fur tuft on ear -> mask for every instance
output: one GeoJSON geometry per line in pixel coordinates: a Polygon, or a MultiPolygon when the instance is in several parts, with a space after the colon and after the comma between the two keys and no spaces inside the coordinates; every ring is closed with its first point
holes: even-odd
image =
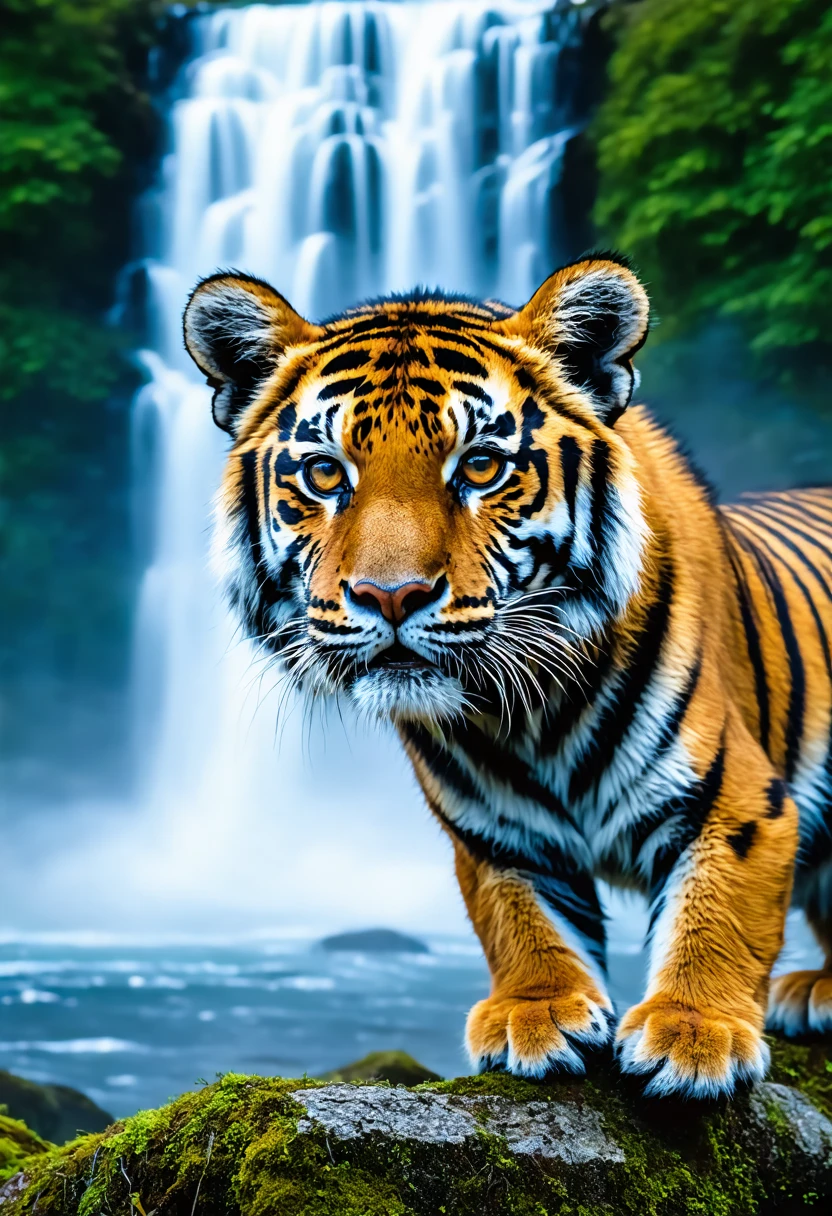
{"type": "Polygon", "coordinates": [[[649,302],[645,289],[623,260],[611,255],[591,256],[555,272],[538,290],[524,308],[495,326],[500,332],[522,336],[529,344],[555,358],[569,381],[589,396],[600,419],[607,425],[613,425],[629,403],[638,380],[631,360],[648,336],[649,302]]]}
{"type": "Polygon", "coordinates": [[[285,299],[265,282],[236,272],[215,274],[200,282],[189,299],[183,318],[184,340],[189,354],[215,390],[212,408],[216,425],[234,435],[239,417],[253,398],[258,388],[268,377],[288,347],[306,345],[320,336],[323,331],[307,322],[293,310],[285,299]]]}

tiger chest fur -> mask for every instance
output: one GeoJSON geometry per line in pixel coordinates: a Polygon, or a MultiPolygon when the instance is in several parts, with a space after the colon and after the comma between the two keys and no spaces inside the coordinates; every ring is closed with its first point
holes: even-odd
{"type": "Polygon", "coordinates": [[[316,326],[304,320],[269,285],[239,274],[216,275],[197,286],[185,315],[185,343],[214,390],[214,418],[233,437],[217,507],[216,564],[245,630],[308,696],[343,697],[361,712],[394,722],[432,810],[452,841],[459,885],[492,974],[492,991],[468,1016],[467,1041],[473,1063],[530,1076],[584,1069],[586,1054],[615,1042],[620,1067],[644,1075],[648,1091],[708,1098],[764,1075],[764,1022],[790,1032],[832,1029],[832,855],[829,808],[832,707],[832,492],[820,490],[765,495],[717,508],[667,433],[630,400],[637,380],[632,360],[648,333],[648,297],[621,261],[599,255],[556,271],[521,311],[428,292],[372,302],[316,326]],[[651,903],[650,964],[645,999],[616,1022],[605,982],[605,923],[594,882],[600,876],[640,889],[651,903]],[[824,969],[771,978],[793,890],[828,955],[824,969]]]}

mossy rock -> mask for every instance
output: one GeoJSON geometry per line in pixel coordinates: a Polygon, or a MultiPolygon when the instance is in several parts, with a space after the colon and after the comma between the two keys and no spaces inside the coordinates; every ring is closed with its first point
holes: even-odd
{"type": "Polygon", "coordinates": [[[0,1107],[5,1107],[9,1115],[23,1122],[45,1139],[58,1143],[73,1139],[80,1133],[101,1131],[113,1122],[113,1117],[80,1091],[61,1085],[41,1085],[0,1069],[0,1107]]]}
{"type": "Polygon", "coordinates": [[[826,1056],[814,1048],[775,1046],[775,1080],[733,1101],[705,1109],[645,1101],[607,1066],[588,1079],[535,1084],[496,1074],[407,1088],[380,1084],[339,1084],[230,1075],[159,1110],[141,1113],[101,1134],[28,1156],[23,1171],[0,1188],[1,1216],[96,1216],[100,1213],[267,1216],[690,1216],[751,1216],[758,1213],[826,1212],[832,1204],[832,1123],[801,1090],[828,1104],[832,1077],[826,1056]]]}
{"type": "Polygon", "coordinates": [[[439,1075],[426,1068],[404,1051],[378,1051],[371,1053],[359,1060],[335,1070],[320,1075],[318,1079],[338,1082],[361,1081],[386,1081],[393,1085],[414,1086],[425,1082],[441,1080],[439,1075]]]}
{"type": "Polygon", "coordinates": [[[0,1112],[0,1183],[5,1182],[17,1174],[28,1159],[48,1152],[52,1146],[48,1144],[22,1122],[0,1112]]]}

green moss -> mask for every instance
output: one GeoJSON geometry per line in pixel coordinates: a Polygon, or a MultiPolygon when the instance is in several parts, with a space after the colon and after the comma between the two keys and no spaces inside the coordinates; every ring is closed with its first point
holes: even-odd
{"type": "Polygon", "coordinates": [[[382,1080],[395,1085],[399,1084],[412,1087],[424,1082],[441,1080],[439,1075],[426,1068],[404,1051],[378,1051],[370,1053],[361,1059],[336,1070],[320,1075],[319,1079],[334,1082],[365,1081],[382,1080]]]}
{"type": "Polygon", "coordinates": [[[294,1117],[277,1118],[267,1132],[252,1143],[245,1153],[240,1170],[234,1181],[234,1194],[240,1209],[250,1216],[344,1216],[410,1216],[412,1210],[403,1203],[394,1185],[349,1162],[336,1163],[330,1147],[305,1137],[299,1144],[294,1117]]]}
{"type": "Polygon", "coordinates": [[[430,1083],[416,1087],[421,1090],[471,1097],[484,1096],[502,1097],[521,1102],[533,1100],[550,1099],[561,1095],[571,1089],[582,1086],[586,1082],[553,1080],[545,1084],[523,1080],[505,1073],[489,1073],[480,1075],[461,1077],[435,1083],[430,1083]]]}
{"type": "MultiPolygon", "coordinates": [[[[587,1079],[535,1084],[499,1074],[420,1085],[416,1091],[527,1101],[557,1101],[596,1109],[609,1138],[622,1148],[625,1162],[586,1167],[555,1160],[523,1158],[511,1153],[502,1138],[485,1129],[463,1145],[403,1142],[377,1137],[330,1141],[323,1127],[298,1126],[305,1113],[291,1093],[322,1083],[230,1075],[157,1111],[142,1112],[100,1135],[88,1136],[61,1148],[20,1142],[7,1162],[6,1177],[24,1160],[28,1187],[3,1206],[4,1216],[97,1216],[101,1213],[199,1212],[199,1216],[548,1216],[756,1216],[760,1212],[809,1210],[814,1196],[809,1182],[793,1178],[793,1138],[780,1109],[772,1104],[769,1127],[754,1141],[744,1099],[707,1110],[644,1101],[633,1086],[606,1069],[587,1079]]],[[[813,1059],[811,1049],[776,1046],[774,1071],[829,1094],[825,1060],[811,1075],[800,1067],[813,1059]]]]}
{"type": "Polygon", "coordinates": [[[828,1117],[832,1120],[832,1055],[829,1042],[794,1043],[771,1038],[772,1061],[769,1079],[801,1090],[828,1117]]]}
{"type": "Polygon", "coordinates": [[[0,1107],[0,1184],[18,1172],[26,1160],[38,1155],[47,1153],[50,1146],[22,1122],[9,1116],[0,1107]]]}

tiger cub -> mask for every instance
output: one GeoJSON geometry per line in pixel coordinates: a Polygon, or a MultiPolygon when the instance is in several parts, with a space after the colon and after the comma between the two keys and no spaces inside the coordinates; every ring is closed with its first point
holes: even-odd
{"type": "Polygon", "coordinates": [[[648,335],[646,291],[622,260],[599,254],[557,270],[521,310],[423,291],[361,305],[320,325],[308,323],[268,284],[238,273],[218,274],[197,285],[184,316],[186,347],[214,390],[213,418],[232,438],[218,504],[217,546],[227,592],[249,635],[269,649],[299,686],[315,695],[343,694],[360,710],[394,721],[434,815],[450,837],[463,898],[491,969],[492,991],[468,1015],[467,1044],[474,1065],[536,1078],[556,1069],[580,1074],[588,1052],[614,1042],[622,1070],[644,1075],[647,1093],[713,1097],[765,1075],[764,1020],[789,1034],[832,1029],[832,848],[830,807],[832,692],[832,489],[756,495],[724,509],[714,505],[672,440],[631,397],[638,382],[632,359],[648,335]],[[616,1024],[605,982],[605,926],[594,881],[598,877],[643,891],[650,903],[649,969],[645,997],[616,1024]],[[825,968],[770,979],[791,898],[804,910],[826,954],[825,968]]]}

